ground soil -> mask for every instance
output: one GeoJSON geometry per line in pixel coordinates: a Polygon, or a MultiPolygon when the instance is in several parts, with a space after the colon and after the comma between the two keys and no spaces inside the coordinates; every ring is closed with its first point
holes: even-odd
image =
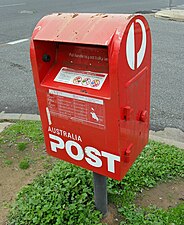
{"type": "Polygon", "coordinates": [[[145,207],[152,205],[156,206],[160,208],[167,209],[171,207],[175,207],[175,206],[183,201],[184,201],[184,180],[180,179],[180,180],[171,181],[164,183],[159,184],[155,187],[148,190],[141,191],[143,192],[139,194],[138,195],[136,201],[135,201],[138,206],[145,207]]]}
{"type": "MultiPolygon", "coordinates": [[[[171,207],[175,207],[175,206],[183,201],[184,201],[184,180],[180,179],[180,180],[171,181],[164,183],[159,184],[155,187],[147,190],[143,190],[142,192],[138,194],[136,200],[135,199],[135,204],[140,207],[147,207],[151,205],[153,205],[159,208],[162,208],[166,210],[171,207]]],[[[117,209],[114,205],[110,204],[109,206],[107,216],[106,214],[102,220],[102,223],[110,225],[119,225],[121,221],[123,218],[122,216],[118,214],[118,210],[117,209]]]]}
{"type": "MultiPolygon", "coordinates": [[[[21,151],[17,149],[17,143],[15,144],[2,144],[0,151],[0,225],[6,225],[7,217],[10,206],[15,199],[18,191],[24,186],[31,183],[36,176],[48,170],[52,166],[54,159],[48,156],[46,153],[44,145],[42,145],[35,149],[32,144],[28,144],[25,150],[21,151]],[[30,167],[24,170],[19,168],[19,164],[23,159],[27,159],[30,163],[30,167]]],[[[23,138],[17,142],[27,142],[23,138]]]]}
{"type": "Polygon", "coordinates": [[[118,211],[117,209],[113,204],[109,204],[108,207],[108,213],[102,218],[102,222],[103,224],[114,225],[119,225],[123,218],[119,213],[118,215],[118,211]]]}
{"type": "MultiPolygon", "coordinates": [[[[32,182],[35,177],[42,173],[51,168],[53,163],[56,160],[47,155],[45,149],[44,144],[35,149],[32,144],[28,144],[25,150],[22,151],[18,150],[17,143],[15,144],[2,144],[0,151],[0,225],[6,225],[7,218],[9,207],[15,199],[18,191],[24,186],[32,182]],[[29,160],[30,164],[29,168],[25,170],[19,169],[19,163],[26,158],[29,160]]],[[[142,191],[137,197],[135,203],[139,206],[144,207],[150,205],[155,205],[162,208],[166,209],[170,207],[173,207],[179,203],[184,200],[184,180],[179,180],[160,184],[156,187],[151,189],[142,191]]],[[[123,218],[118,214],[117,209],[114,205],[110,204],[109,206],[108,213],[102,220],[103,224],[114,225],[118,225],[123,218]]],[[[17,142],[27,142],[23,138],[17,142]]]]}

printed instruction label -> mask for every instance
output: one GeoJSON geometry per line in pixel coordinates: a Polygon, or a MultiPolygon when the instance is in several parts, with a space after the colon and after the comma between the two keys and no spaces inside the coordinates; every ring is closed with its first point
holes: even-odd
{"type": "Polygon", "coordinates": [[[49,110],[51,114],[51,116],[62,117],[60,118],[68,119],[79,122],[84,124],[102,129],[105,129],[105,112],[104,101],[99,99],[89,97],[85,96],[68,93],[49,89],[49,92],[47,96],[47,102],[49,110]]]}
{"type": "Polygon", "coordinates": [[[96,72],[76,70],[65,67],[62,67],[58,74],[57,75],[54,80],[55,82],[59,82],[79,86],[100,90],[105,81],[108,74],[106,73],[96,73],[96,72]]]}

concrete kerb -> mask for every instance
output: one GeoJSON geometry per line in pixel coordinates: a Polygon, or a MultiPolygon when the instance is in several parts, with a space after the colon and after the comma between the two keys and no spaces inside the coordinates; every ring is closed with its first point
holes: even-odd
{"type": "Polygon", "coordinates": [[[180,9],[166,9],[159,11],[155,13],[155,17],[159,18],[163,18],[172,20],[184,22],[184,10],[180,9]]]}
{"type": "MultiPolygon", "coordinates": [[[[172,145],[182,149],[184,149],[184,142],[176,141],[178,140],[170,139],[169,137],[165,138],[161,136],[160,137],[158,133],[157,135],[157,132],[151,131],[149,133],[149,139],[152,140],[163,143],[170,145],[172,145]],[[156,134],[154,135],[155,132],[156,134]]],[[[163,133],[165,131],[164,129],[163,133]]]]}
{"type": "MultiPolygon", "coordinates": [[[[184,149],[184,132],[181,131],[181,130],[174,128],[166,128],[162,131],[157,131],[159,132],[151,131],[150,129],[149,136],[150,140],[152,140],[167,144],[172,145],[173,145],[179,148],[184,149]]],[[[22,120],[40,121],[40,116],[35,114],[18,114],[6,113],[2,112],[1,114],[0,112],[0,132],[1,132],[8,126],[12,124],[12,121],[22,120]]]]}
{"type": "Polygon", "coordinates": [[[0,120],[10,121],[19,120],[27,120],[38,121],[40,120],[40,116],[35,114],[20,114],[4,113],[0,113],[0,120]]]}

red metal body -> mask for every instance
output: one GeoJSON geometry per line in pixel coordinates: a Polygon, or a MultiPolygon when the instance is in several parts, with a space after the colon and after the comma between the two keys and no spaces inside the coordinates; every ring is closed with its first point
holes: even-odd
{"type": "Polygon", "coordinates": [[[43,18],[34,29],[31,41],[30,52],[35,85],[47,151],[51,155],[108,177],[121,180],[124,176],[146,144],[148,140],[150,108],[150,87],[151,65],[151,39],[149,26],[145,18],[141,15],[85,14],[53,14],[43,18]]]}

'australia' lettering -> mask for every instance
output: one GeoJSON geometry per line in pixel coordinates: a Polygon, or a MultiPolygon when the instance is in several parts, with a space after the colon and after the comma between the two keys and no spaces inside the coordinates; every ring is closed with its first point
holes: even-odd
{"type": "Polygon", "coordinates": [[[82,139],[80,135],[74,134],[67,131],[66,131],[56,128],[49,126],[48,128],[48,132],[59,135],[60,136],[67,137],[67,138],[75,141],[79,141],[82,142],[82,139]]]}

